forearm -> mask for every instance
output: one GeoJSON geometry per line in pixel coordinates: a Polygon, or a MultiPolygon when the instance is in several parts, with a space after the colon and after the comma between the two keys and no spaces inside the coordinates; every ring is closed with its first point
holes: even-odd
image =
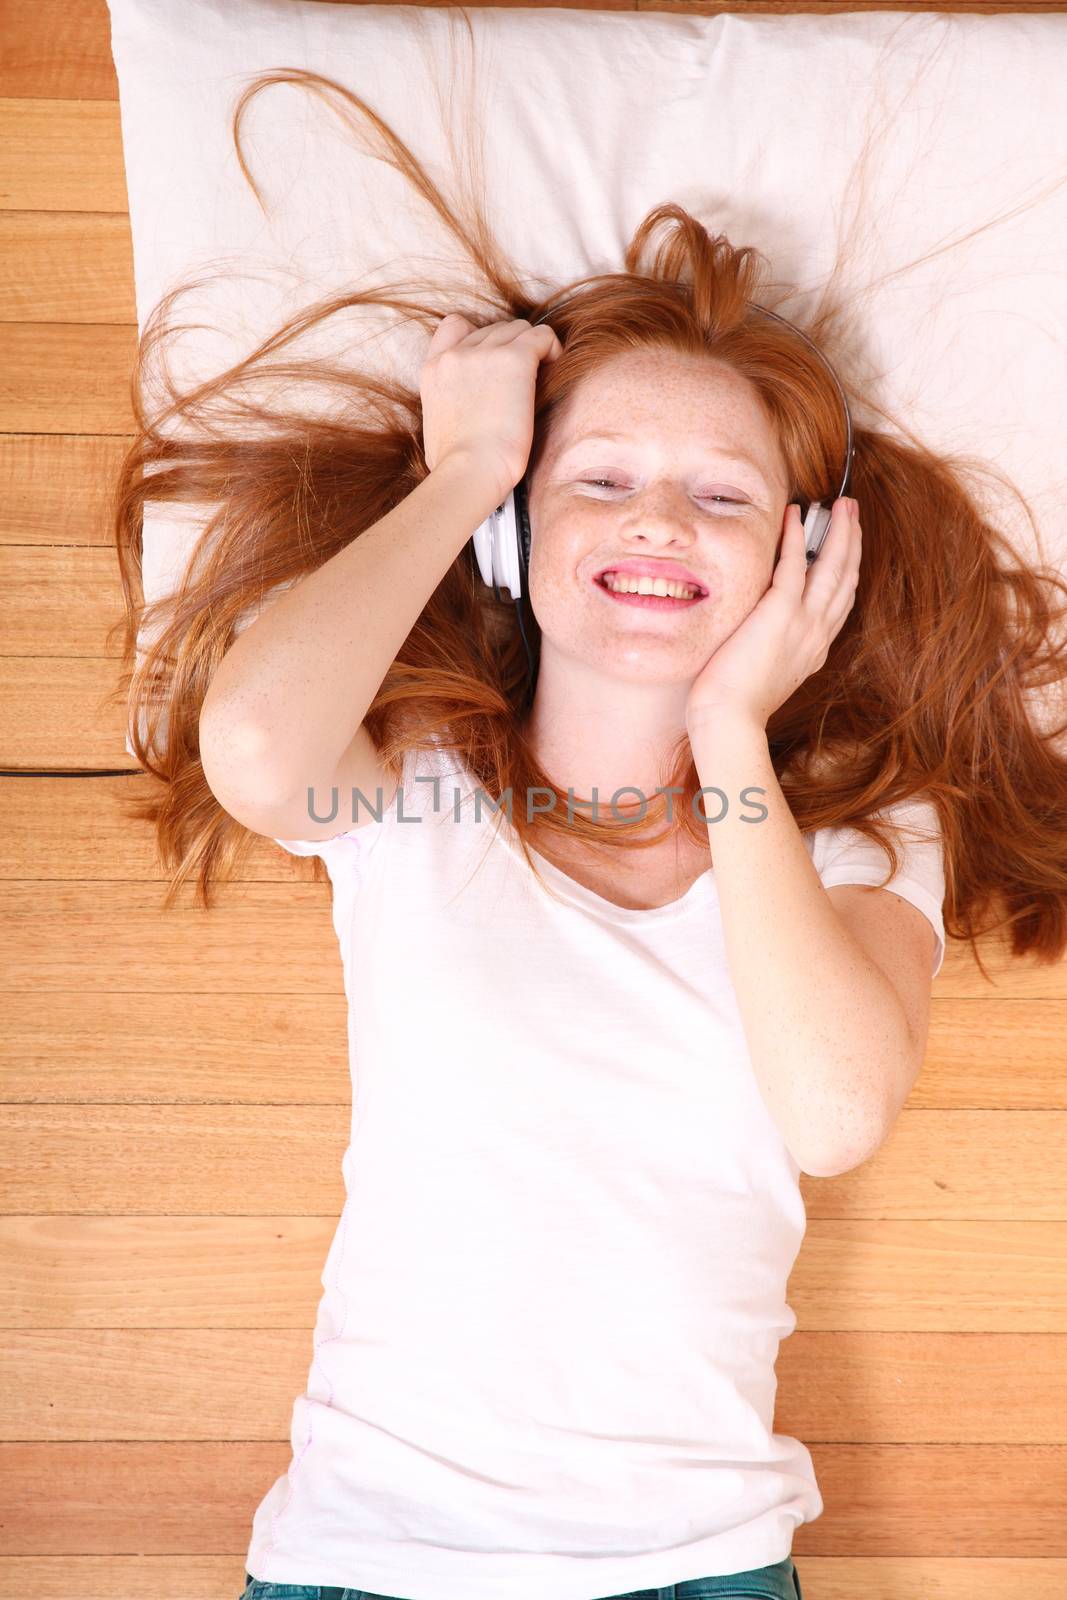
{"type": "MultiPolygon", "coordinates": [[[[725,718],[715,726],[689,735],[701,785],[721,789],[731,803],[724,819],[707,823],[728,965],[758,1085],[786,1144],[804,1171],[830,1173],[863,1160],[881,1143],[893,1114],[885,1102],[885,1086],[900,1077],[894,1065],[913,1051],[907,1019],[894,986],[848,931],[829,900],[775,775],[765,730],[745,720],[725,718]],[[741,820],[758,803],[769,810],[764,820],[741,820]],[[747,804],[739,798],[746,787],[761,790],[747,804]]],[[[704,802],[713,815],[718,808],[714,794],[704,802]]]]}
{"type": "Polygon", "coordinates": [[[332,773],[356,733],[388,670],[428,600],[469,537],[494,507],[493,491],[475,465],[449,457],[398,505],[291,589],[272,597],[261,615],[237,636],[219,665],[204,700],[200,719],[201,753],[205,761],[212,751],[223,764],[240,763],[259,792],[281,800],[301,791],[319,775],[332,773]]]}

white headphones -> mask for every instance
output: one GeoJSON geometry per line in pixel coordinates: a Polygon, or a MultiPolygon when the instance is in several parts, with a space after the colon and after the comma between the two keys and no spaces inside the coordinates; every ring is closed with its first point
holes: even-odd
{"type": "MultiPolygon", "coordinates": [[[[513,602],[518,602],[524,590],[524,577],[529,567],[530,533],[525,476],[473,534],[473,547],[483,582],[495,590],[497,599],[502,599],[500,589],[507,589],[513,602]]],[[[809,337],[777,313],[749,301],[752,308],[785,324],[808,343],[828,370],[840,394],[847,425],[846,461],[842,483],[834,500],[847,493],[854,450],[852,442],[852,420],[845,394],[834,370],[809,337]]],[[[817,558],[831,520],[833,506],[815,500],[808,508],[804,520],[806,557],[808,565],[817,558]]]]}
{"type": "Polygon", "coordinates": [[[474,548],[482,578],[485,584],[496,589],[499,600],[499,588],[506,588],[515,602],[523,593],[522,572],[528,567],[529,551],[529,531],[526,504],[525,480],[521,480],[504,500],[478,528],[473,536],[474,548]]]}

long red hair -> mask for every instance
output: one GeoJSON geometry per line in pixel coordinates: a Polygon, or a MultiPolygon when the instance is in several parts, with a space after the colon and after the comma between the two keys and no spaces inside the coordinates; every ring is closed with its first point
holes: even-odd
{"type": "MultiPolygon", "coordinates": [[[[234,876],[255,838],[221,807],[205,780],[198,753],[198,715],[213,673],[235,636],[275,591],[314,570],[403,500],[426,474],[419,393],[341,362],[294,358],[286,348],[302,333],[351,306],[380,305],[431,333],[446,312],[458,310],[477,326],[506,317],[549,321],[565,347],[560,359],[540,366],[529,472],[535,471],[559,408],[577,384],[614,353],[642,348],[706,354],[748,378],[772,417],[791,477],[790,500],[828,499],[840,483],[846,436],[840,397],[819,358],[787,329],[749,306],[767,304],[765,257],[712,233],[677,204],[657,205],[635,230],[619,271],[584,277],[537,301],[491,234],[478,202],[454,211],[407,148],[354,93],[312,72],[265,73],[245,90],[234,113],[233,134],[247,181],[238,128],[246,105],[266,85],[285,81],[343,97],[376,127],[391,164],[413,182],[481,272],[487,293],[396,295],[397,284],[334,296],[309,306],[233,367],[147,416],[147,377],[180,287],[162,298],[143,331],[132,386],[137,432],[120,468],[112,515],[124,597],[122,691],[128,694],[136,756],[153,783],[128,814],[155,825],[159,856],[172,874],[164,905],[195,872],[201,905],[210,906],[212,880],[234,876]],[[177,593],[146,606],[141,585],[141,522],[146,501],[208,507],[196,561],[177,593]],[[345,397],[342,416],[276,409],[247,396],[250,383],[281,375],[289,398],[299,383],[336,385],[345,397]],[[211,404],[242,389],[224,430],[206,424],[211,404]]],[[[945,849],[947,933],[972,940],[995,929],[1008,930],[1011,952],[1056,961],[1067,947],[1067,761],[1035,719],[1030,691],[1065,678],[1053,625],[1065,614],[1067,587],[1052,569],[1027,565],[980,507],[979,476],[1004,477],[975,461],[935,454],[879,406],[851,369],[842,309],[827,290],[802,327],[832,362],[852,407],[855,451],[850,492],[860,501],[864,555],[855,603],[825,662],[770,719],[767,731],[776,775],[801,830],[849,824],[883,846],[895,871],[894,831],[872,814],[921,792],[937,809],[945,849]]],[[[365,722],[388,767],[396,771],[404,751],[442,733],[490,796],[539,786],[556,794],[558,806],[529,822],[517,806],[513,822],[524,850],[537,830],[576,830],[592,844],[639,849],[651,841],[623,823],[566,815],[566,796],[538,766],[518,730],[528,665],[511,606],[482,585],[466,547],[434,590],[370,706],[365,722]]],[[[670,780],[683,794],[672,825],[707,843],[707,829],[691,808],[700,780],[683,734],[670,780]]],[[[536,654],[537,620],[528,613],[527,633],[536,654]]],[[[1010,483],[1038,537],[1031,508],[1010,483]]]]}

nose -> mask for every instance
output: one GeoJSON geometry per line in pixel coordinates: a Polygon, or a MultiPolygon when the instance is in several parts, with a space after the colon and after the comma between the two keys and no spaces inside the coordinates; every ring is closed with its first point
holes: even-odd
{"type": "Polygon", "coordinates": [[[684,495],[678,496],[664,493],[658,496],[649,495],[639,502],[635,500],[628,505],[622,533],[627,540],[640,543],[642,547],[657,548],[668,546],[675,548],[688,548],[695,543],[697,536],[694,526],[692,508],[684,495]]]}

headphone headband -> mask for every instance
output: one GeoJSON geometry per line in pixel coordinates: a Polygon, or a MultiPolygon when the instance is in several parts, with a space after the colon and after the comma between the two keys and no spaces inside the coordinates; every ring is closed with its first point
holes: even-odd
{"type": "Polygon", "coordinates": [[[807,343],[819,359],[831,377],[839,394],[846,422],[847,433],[844,471],[841,485],[834,498],[836,500],[846,493],[850,478],[852,461],[854,453],[852,418],[845,393],[834,368],[812,339],[794,324],[775,312],[750,301],[749,306],[765,315],[773,318],[789,328],[807,343]]]}

